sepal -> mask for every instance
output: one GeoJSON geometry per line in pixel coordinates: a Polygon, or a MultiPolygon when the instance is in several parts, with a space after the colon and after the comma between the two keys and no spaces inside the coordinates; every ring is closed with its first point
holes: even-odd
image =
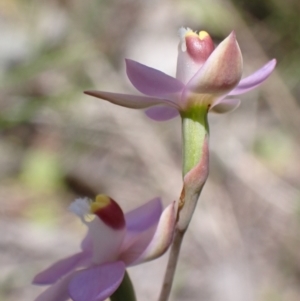
{"type": "Polygon", "coordinates": [[[161,216],[154,235],[151,241],[147,247],[141,255],[133,262],[129,265],[134,265],[154,259],[160,256],[167,250],[171,243],[173,238],[174,231],[176,220],[176,203],[175,201],[167,207],[166,207],[161,216]]]}

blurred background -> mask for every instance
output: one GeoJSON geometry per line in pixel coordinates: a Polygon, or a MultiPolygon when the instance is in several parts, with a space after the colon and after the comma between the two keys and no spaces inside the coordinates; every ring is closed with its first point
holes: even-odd
{"type": "MultiPolygon", "coordinates": [[[[239,109],[228,115],[210,115],[211,144],[210,174],[182,248],[180,260],[171,297],[171,301],[300,301],[300,102],[300,2],[296,0],[281,1],[213,0],[109,0],[0,0],[0,211],[0,301],[32,301],[44,288],[31,286],[31,280],[35,274],[53,262],[78,250],[85,228],[77,218],[67,211],[68,205],[77,197],[105,193],[117,200],[126,211],[156,196],[162,196],[165,205],[179,196],[181,188],[181,135],[179,118],[163,123],[157,123],[146,118],[143,112],[118,107],[83,94],[83,90],[90,89],[136,93],[126,77],[123,58],[130,58],[163,71],[171,75],[175,75],[178,38],[178,29],[182,26],[208,31],[217,44],[235,29],[244,58],[244,76],[248,75],[274,57],[278,59],[278,67],[271,77],[258,89],[241,97],[243,101],[239,109]]],[[[129,269],[140,301],[157,300],[167,259],[167,254],[156,261],[129,269]]]]}

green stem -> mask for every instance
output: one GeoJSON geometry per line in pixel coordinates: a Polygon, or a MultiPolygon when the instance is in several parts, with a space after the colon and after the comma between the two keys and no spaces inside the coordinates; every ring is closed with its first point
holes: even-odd
{"type": "Polygon", "coordinates": [[[110,300],[113,301],[136,301],[136,298],[133,285],[127,272],[126,270],[125,273],[125,274],[122,282],[118,289],[111,295],[110,300]]]}
{"type": "Polygon", "coordinates": [[[208,144],[209,128],[207,118],[208,111],[207,107],[201,106],[190,108],[190,109],[182,114],[183,147],[183,180],[184,180],[182,192],[180,197],[179,204],[177,228],[184,232],[185,232],[189,224],[196,206],[199,196],[208,176],[208,165],[209,157],[208,144]]]}
{"type": "Polygon", "coordinates": [[[202,157],[203,150],[203,146],[205,139],[209,133],[209,128],[207,118],[207,107],[202,106],[200,107],[194,107],[186,112],[182,113],[182,120],[183,152],[183,177],[195,166],[198,164],[202,157]]]}
{"type": "Polygon", "coordinates": [[[160,294],[159,301],[167,301],[171,291],[173,280],[180,251],[181,244],[191,219],[200,194],[208,176],[208,140],[209,130],[207,118],[207,107],[201,106],[196,106],[181,114],[182,120],[183,144],[183,178],[184,182],[182,191],[178,205],[177,222],[174,235],[174,239],[171,248],[167,267],[162,288],[160,294]]]}

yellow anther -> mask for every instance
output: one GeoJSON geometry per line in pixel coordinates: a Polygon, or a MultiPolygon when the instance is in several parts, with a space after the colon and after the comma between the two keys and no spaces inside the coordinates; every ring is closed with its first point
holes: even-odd
{"type": "Polygon", "coordinates": [[[91,213],[94,213],[100,209],[105,207],[110,204],[111,201],[109,197],[105,195],[97,195],[94,202],[91,203],[90,208],[91,213]]]}
{"type": "Polygon", "coordinates": [[[201,31],[200,30],[199,35],[200,40],[202,40],[206,37],[210,35],[205,31],[201,31]]]}

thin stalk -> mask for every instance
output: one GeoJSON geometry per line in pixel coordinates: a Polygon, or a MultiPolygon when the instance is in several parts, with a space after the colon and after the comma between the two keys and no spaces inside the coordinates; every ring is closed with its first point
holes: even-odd
{"type": "Polygon", "coordinates": [[[183,187],[178,204],[177,221],[172,245],[162,287],[160,292],[159,301],[167,301],[170,294],[175,273],[183,238],[191,219],[200,194],[208,176],[208,161],[209,156],[208,143],[209,128],[208,127],[207,116],[208,108],[203,106],[197,106],[199,107],[194,107],[182,114],[183,151],[183,187]]]}
{"type": "Polygon", "coordinates": [[[163,285],[160,292],[159,301],[166,301],[169,297],[171,290],[174,277],[177,264],[180,251],[181,245],[184,235],[185,232],[179,231],[181,230],[176,229],[174,235],[174,239],[171,248],[168,262],[164,278],[163,285]]]}

